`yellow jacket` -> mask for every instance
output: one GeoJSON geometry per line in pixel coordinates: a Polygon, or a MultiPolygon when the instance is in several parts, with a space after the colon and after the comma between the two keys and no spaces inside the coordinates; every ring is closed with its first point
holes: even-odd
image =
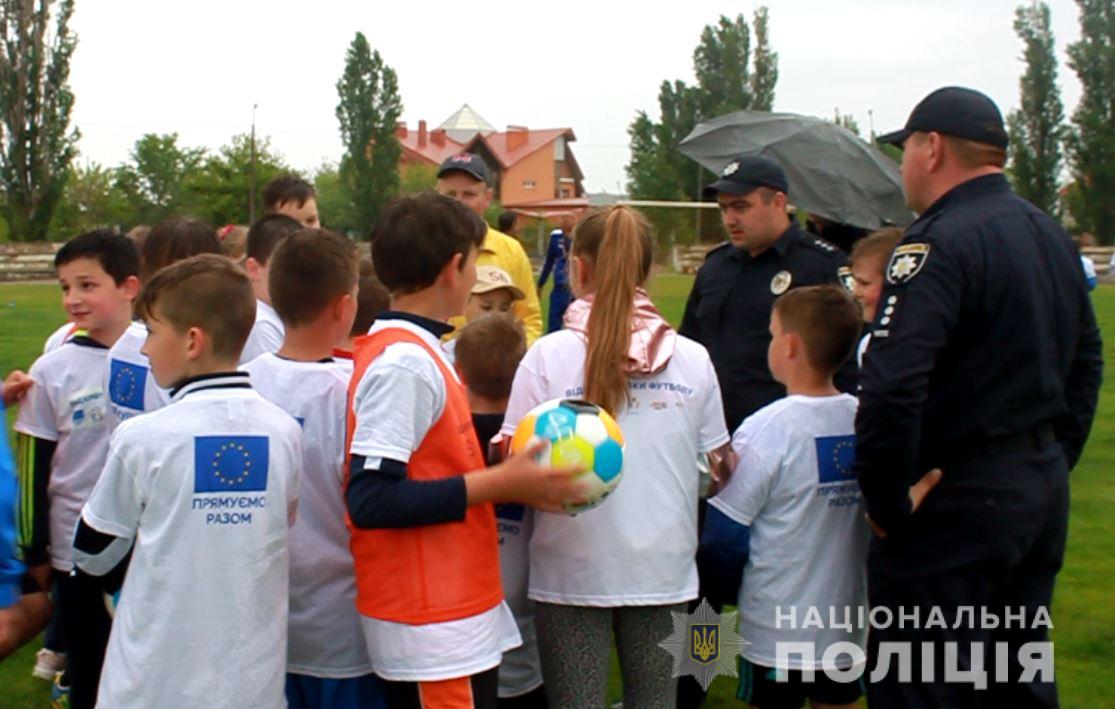
{"type": "MultiPolygon", "coordinates": [[[[541,312],[531,264],[522,245],[516,239],[490,227],[478,255],[477,265],[489,265],[496,266],[506,271],[516,286],[525,294],[525,298],[513,303],[511,312],[524,328],[528,347],[541,336],[543,329],[541,312]]],[[[458,329],[465,324],[464,316],[458,316],[448,322],[458,329]]]]}

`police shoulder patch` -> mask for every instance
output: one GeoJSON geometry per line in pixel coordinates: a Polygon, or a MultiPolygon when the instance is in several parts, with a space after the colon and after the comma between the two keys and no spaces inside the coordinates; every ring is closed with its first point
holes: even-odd
{"type": "Polygon", "coordinates": [[[837,274],[840,281],[844,288],[849,292],[853,292],[854,280],[851,267],[847,266],[840,266],[837,270],[837,274]]]}
{"type": "Polygon", "coordinates": [[[910,281],[920,272],[928,258],[930,251],[930,245],[925,243],[911,243],[899,245],[892,254],[886,270],[886,279],[888,283],[899,285],[910,281]]]}

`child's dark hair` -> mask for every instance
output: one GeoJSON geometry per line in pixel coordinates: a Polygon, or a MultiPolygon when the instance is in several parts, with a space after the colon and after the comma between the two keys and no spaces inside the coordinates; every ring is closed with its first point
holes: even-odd
{"type": "Polygon", "coordinates": [[[628,403],[627,357],[631,338],[631,328],[636,290],[649,276],[653,260],[653,243],[649,222],[638,212],[622,205],[590,212],[575,226],[571,253],[594,264],[597,286],[586,330],[587,352],[585,364],[585,397],[615,415],[628,403]]]}
{"type": "Polygon", "coordinates": [[[134,242],[122,233],[111,229],[97,229],[74,237],[65,243],[55,255],[54,262],[55,269],[77,259],[87,258],[97,260],[103,270],[119,285],[132,276],[138,276],[140,271],[139,255],[134,242]]]}
{"type": "Polygon", "coordinates": [[[357,312],[350,335],[355,336],[367,334],[378,315],[387,310],[390,305],[390,294],[376,275],[373,263],[370,259],[364,258],[360,262],[357,312]]]}
{"type": "Polygon", "coordinates": [[[285,326],[292,327],[312,323],[335,299],[351,293],[357,284],[359,264],[359,253],[355,244],[343,236],[324,229],[304,228],[282,240],[272,255],[269,271],[269,288],[272,304],[285,326]]]}
{"type": "Polygon", "coordinates": [[[280,241],[303,228],[301,223],[287,215],[279,214],[268,214],[258,220],[249,227],[245,256],[252,259],[264,266],[269,260],[273,252],[280,241]]]}
{"type": "Polygon", "coordinates": [[[478,318],[465,326],[457,337],[454,352],[456,366],[467,388],[476,395],[491,399],[502,399],[509,396],[517,368],[526,351],[526,342],[523,327],[513,316],[505,313],[492,313],[478,318]]]}
{"type": "Polygon", "coordinates": [[[471,248],[482,245],[487,232],[487,225],[474,213],[458,201],[432,192],[425,192],[418,195],[401,198],[386,210],[375,231],[375,238],[372,245],[372,256],[377,275],[392,294],[407,294],[422,290],[432,285],[446,265],[458,254],[467,257],[471,248]]]}
{"type": "Polygon", "coordinates": [[[513,229],[517,220],[518,216],[515,212],[505,211],[499,215],[497,225],[498,230],[503,232],[508,233],[513,229]]]}
{"type": "Polygon", "coordinates": [[[285,174],[272,180],[264,187],[263,194],[264,207],[269,211],[275,211],[281,204],[293,202],[300,208],[308,200],[316,197],[316,191],[312,184],[296,174],[285,174]]]}
{"type": "Polygon", "coordinates": [[[200,253],[224,254],[222,246],[214,228],[195,219],[176,217],[162,222],[151,229],[145,239],[141,250],[142,280],[146,281],[156,272],[167,265],[200,253]]]}
{"type": "Polygon", "coordinates": [[[851,355],[859,339],[862,323],[862,314],[858,305],[849,293],[841,287],[833,285],[822,285],[796,288],[779,297],[773,305],[773,312],[777,313],[783,331],[796,333],[803,342],[807,359],[817,371],[828,376],[833,375],[851,355]]]}
{"type": "Polygon", "coordinates": [[[211,337],[213,354],[227,360],[237,360],[255,322],[256,304],[251,282],[244,270],[225,257],[213,254],[200,254],[174,263],[159,271],[145,284],[135,304],[136,315],[145,321],[153,318],[158,310],[158,319],[169,324],[178,332],[185,332],[192,327],[198,327],[211,337]]]}

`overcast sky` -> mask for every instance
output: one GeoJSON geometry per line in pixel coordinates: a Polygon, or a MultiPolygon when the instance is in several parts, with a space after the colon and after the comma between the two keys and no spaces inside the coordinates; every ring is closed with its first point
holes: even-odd
{"type": "MultiPolygon", "coordinates": [[[[571,146],[584,171],[588,191],[617,191],[625,181],[623,168],[628,159],[626,130],[638,109],[657,115],[657,89],[663,79],[692,81],[692,53],[703,27],[722,15],[751,14],[758,3],[703,0],[696,2],[588,2],[538,3],[517,1],[391,3],[379,1],[327,0],[316,2],[197,0],[170,3],[147,0],[77,0],[71,27],[80,36],[70,75],[76,98],[73,120],[82,132],[80,160],[115,165],[126,160],[131,146],[143,132],[178,132],[183,145],[216,148],[251,126],[253,104],[257,104],[256,129],[295,168],[309,172],[324,161],[338,161],[342,150],[335,115],[337,80],[343,69],[344,53],[355,32],[362,31],[398,74],[406,121],[412,126],[424,118],[434,127],[466,102],[498,128],[517,123],[535,128],[572,126],[579,140],[571,146]]],[[[866,134],[873,120],[877,133],[901,127],[913,105],[933,88],[951,84],[971,86],[989,94],[1005,113],[1018,103],[1021,45],[1011,27],[1016,0],[769,0],[771,42],[780,58],[774,110],[831,116],[835,107],[854,116],[866,134]]],[[[1067,115],[1079,99],[1079,84],[1066,63],[1065,46],[1078,38],[1077,7],[1071,0],[1050,0],[1067,115]]]]}

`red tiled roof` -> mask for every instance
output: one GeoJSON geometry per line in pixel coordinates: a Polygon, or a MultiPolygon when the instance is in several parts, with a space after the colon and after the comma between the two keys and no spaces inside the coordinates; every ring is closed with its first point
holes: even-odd
{"type": "Polygon", "coordinates": [[[576,140],[572,128],[558,128],[556,129],[531,129],[520,131],[504,131],[490,134],[486,136],[478,135],[470,142],[469,146],[478,141],[485,142],[504,169],[511,166],[540,149],[550,144],[558,138],[563,137],[570,141],[576,140]],[[510,144],[515,147],[509,149],[510,144]]]}
{"type": "Polygon", "coordinates": [[[406,136],[400,135],[401,131],[397,131],[396,135],[405,153],[425,160],[435,165],[439,165],[446,159],[465,150],[466,146],[453,140],[444,134],[440,146],[435,141],[434,130],[427,133],[424,146],[419,145],[419,130],[408,129],[406,136]]]}

